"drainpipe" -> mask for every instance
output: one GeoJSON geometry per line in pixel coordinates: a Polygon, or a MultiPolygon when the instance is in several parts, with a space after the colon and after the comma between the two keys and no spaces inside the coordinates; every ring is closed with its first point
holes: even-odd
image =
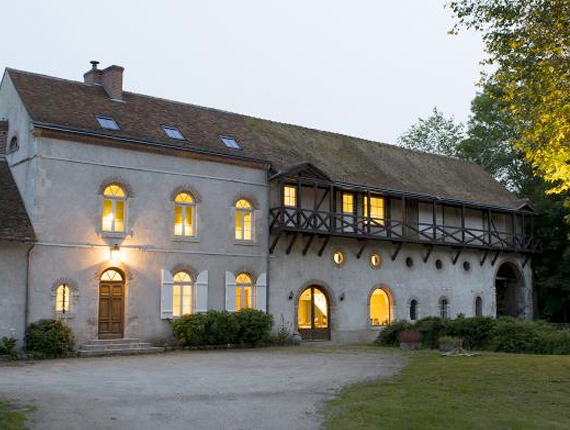
{"type": "Polygon", "coordinates": [[[269,304],[270,300],[270,262],[270,255],[269,251],[271,244],[271,233],[269,228],[271,221],[270,211],[271,203],[271,188],[269,166],[266,168],[267,188],[267,229],[267,243],[266,272],[267,276],[266,283],[266,313],[269,314],[270,308],[269,304]]]}
{"type": "Polygon", "coordinates": [[[29,317],[30,295],[30,289],[31,259],[31,253],[35,246],[33,242],[27,252],[26,266],[25,293],[25,298],[24,327],[24,334],[29,322],[29,317]]]}

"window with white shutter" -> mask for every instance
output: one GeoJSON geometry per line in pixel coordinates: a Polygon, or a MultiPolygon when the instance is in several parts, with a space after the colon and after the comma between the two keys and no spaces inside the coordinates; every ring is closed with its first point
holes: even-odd
{"type": "Polygon", "coordinates": [[[161,319],[171,319],[173,316],[173,276],[168,270],[162,269],[161,274],[161,319]]]}

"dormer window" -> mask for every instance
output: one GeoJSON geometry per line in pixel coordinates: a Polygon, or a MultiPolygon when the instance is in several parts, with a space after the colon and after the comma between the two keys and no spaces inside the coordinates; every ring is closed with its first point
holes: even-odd
{"type": "Polygon", "coordinates": [[[232,149],[241,150],[241,147],[233,137],[223,136],[219,136],[220,139],[223,144],[228,148],[232,149]]]}
{"type": "Polygon", "coordinates": [[[111,117],[99,116],[96,117],[96,118],[101,128],[105,129],[106,130],[114,130],[112,131],[120,130],[120,128],[116,121],[111,117]]]}
{"type": "Polygon", "coordinates": [[[163,126],[163,129],[167,136],[172,139],[179,140],[186,140],[180,131],[180,130],[175,127],[167,126],[163,126]]]}

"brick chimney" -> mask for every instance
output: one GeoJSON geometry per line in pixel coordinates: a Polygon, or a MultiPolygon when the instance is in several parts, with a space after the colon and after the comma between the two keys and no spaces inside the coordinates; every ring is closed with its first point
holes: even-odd
{"type": "Polygon", "coordinates": [[[101,70],[97,68],[99,61],[91,61],[92,67],[88,72],[84,74],[84,82],[89,85],[101,85],[105,90],[112,100],[122,100],[122,95],[123,91],[122,88],[124,67],[113,65],[101,70]]]}

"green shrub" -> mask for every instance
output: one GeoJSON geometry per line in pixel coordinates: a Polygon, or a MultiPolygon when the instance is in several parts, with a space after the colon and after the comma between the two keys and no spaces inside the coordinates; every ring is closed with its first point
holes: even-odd
{"type": "Polygon", "coordinates": [[[422,341],[423,345],[433,349],[438,348],[438,339],[442,336],[453,333],[448,333],[449,327],[450,325],[449,320],[436,317],[426,317],[416,322],[413,327],[413,330],[419,331],[422,335],[422,341]]]}
{"type": "Polygon", "coordinates": [[[459,348],[463,347],[463,339],[459,337],[453,336],[443,336],[438,338],[438,346],[445,345],[451,345],[455,347],[455,348],[459,348]]]}
{"type": "Polygon", "coordinates": [[[478,316],[480,317],[462,318],[458,318],[454,320],[448,320],[446,334],[448,335],[460,337],[463,339],[463,344],[466,349],[487,349],[493,336],[497,321],[496,319],[489,317],[478,316]]]}
{"type": "Polygon", "coordinates": [[[66,324],[64,320],[60,319],[43,319],[36,322],[32,323],[27,327],[25,335],[26,351],[41,356],[49,357],[64,356],[73,351],[75,340],[71,329],[66,324]]]}
{"type": "Polygon", "coordinates": [[[257,344],[268,339],[273,325],[273,317],[261,311],[253,310],[243,310],[238,312],[216,311],[209,311],[205,313],[193,315],[185,315],[173,321],[171,325],[174,334],[180,346],[213,345],[240,344],[257,344]]]}
{"type": "Polygon", "coordinates": [[[377,344],[384,346],[399,346],[399,341],[398,337],[401,332],[406,331],[412,330],[413,324],[404,320],[399,321],[394,321],[392,324],[388,325],[381,330],[376,341],[377,344]]]}
{"type": "Polygon", "coordinates": [[[545,322],[539,321],[518,320],[512,317],[503,317],[498,319],[490,347],[493,351],[519,353],[546,354],[552,353],[555,346],[551,342],[556,340],[558,331],[553,327],[545,322]]]}
{"type": "Polygon", "coordinates": [[[17,343],[17,339],[12,336],[9,337],[5,336],[0,340],[0,356],[4,355],[8,355],[14,357],[17,355],[15,349],[15,347],[17,343]]]}

